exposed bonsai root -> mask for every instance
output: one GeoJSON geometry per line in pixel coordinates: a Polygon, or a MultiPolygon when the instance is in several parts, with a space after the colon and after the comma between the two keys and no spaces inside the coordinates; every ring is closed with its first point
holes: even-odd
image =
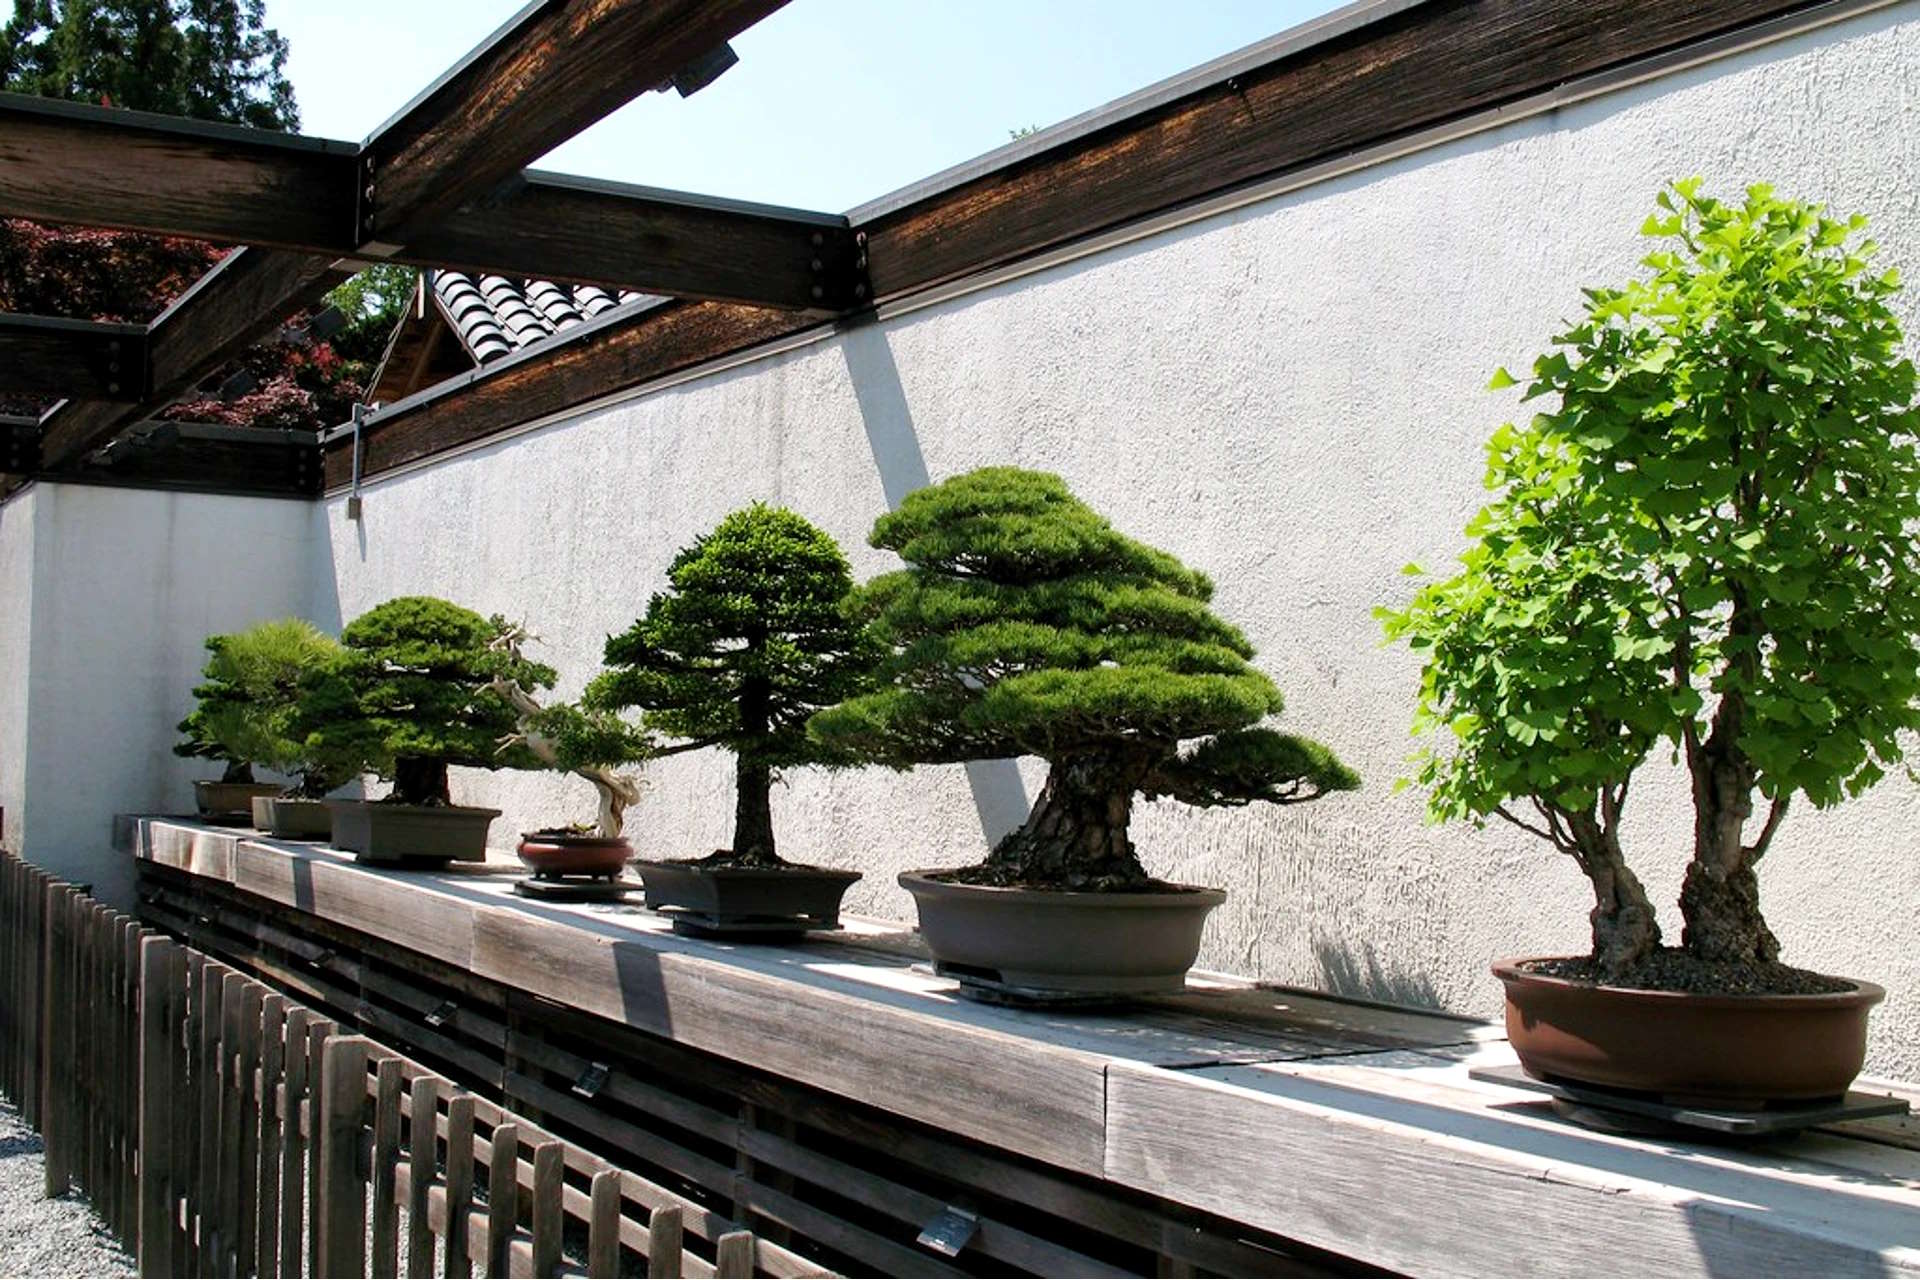
{"type": "Polygon", "coordinates": [[[1147,759],[1084,757],[1054,764],[1026,822],[1001,840],[980,869],[970,869],[962,882],[1106,891],[1149,888],[1155,885],[1138,860],[1128,834],[1133,796],[1150,763],[1147,759]]]}
{"type": "Polygon", "coordinates": [[[1779,944],[1761,914],[1757,876],[1749,865],[1725,874],[1697,860],[1689,865],[1682,887],[1680,905],[1684,921],[1683,946],[1704,962],[1767,965],[1778,962],[1779,944]]]}
{"type": "Polygon", "coordinates": [[[1658,947],[1619,971],[1603,970],[1593,957],[1567,957],[1538,960],[1521,967],[1541,975],[1643,990],[1670,991],[1707,995],[1789,995],[1830,993],[1852,989],[1849,980],[1772,962],[1706,962],[1681,948],[1658,947]]]}

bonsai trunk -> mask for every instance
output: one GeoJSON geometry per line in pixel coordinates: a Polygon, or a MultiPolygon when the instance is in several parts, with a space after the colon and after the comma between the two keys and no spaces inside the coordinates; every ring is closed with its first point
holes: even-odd
{"type": "MultiPolygon", "coordinates": [[[[1757,772],[1738,744],[1745,717],[1745,698],[1737,687],[1723,694],[1706,741],[1689,743],[1687,761],[1692,778],[1696,818],[1694,854],[1683,881],[1680,905],[1684,922],[1683,945],[1690,954],[1708,962],[1771,963],[1778,961],[1779,944],[1761,915],[1758,881],[1753,869],[1785,812],[1785,800],[1777,801],[1761,835],[1751,847],[1743,844],[1745,827],[1752,814],[1757,772]]],[[[1736,591],[1729,633],[1752,641],[1735,659],[1746,687],[1758,683],[1758,647],[1751,612],[1736,591]]]]}
{"type": "Polygon", "coordinates": [[[418,805],[451,805],[446,761],[440,759],[417,757],[398,757],[395,762],[394,787],[392,798],[395,802],[418,805]]]}
{"type": "Polygon", "coordinates": [[[250,762],[242,760],[227,760],[219,782],[227,784],[246,784],[253,783],[255,779],[250,762]]]}
{"type": "Polygon", "coordinates": [[[1070,888],[1109,889],[1147,884],[1151,880],[1136,857],[1128,832],[1133,798],[1152,765],[1152,758],[1144,755],[1097,755],[1054,761],[1026,823],[996,844],[986,865],[1003,868],[1019,881],[1070,888]]]}
{"type": "MultiPolygon", "coordinates": [[[[732,852],[736,861],[777,866],[782,860],[777,855],[770,811],[771,768],[767,763],[752,756],[750,746],[738,751],[736,769],[736,808],[732,852]]],[[[739,706],[741,738],[744,745],[765,739],[769,732],[772,689],[768,677],[751,674],[742,681],[739,706]]],[[[764,637],[748,636],[747,652],[764,649],[764,637]]]]}
{"type": "Polygon", "coordinates": [[[1616,831],[1609,825],[1603,826],[1591,812],[1568,815],[1568,824],[1576,846],[1575,857],[1593,887],[1596,905],[1590,913],[1592,955],[1603,976],[1618,976],[1649,955],[1661,942],[1657,916],[1643,885],[1624,861],[1616,831]]]}

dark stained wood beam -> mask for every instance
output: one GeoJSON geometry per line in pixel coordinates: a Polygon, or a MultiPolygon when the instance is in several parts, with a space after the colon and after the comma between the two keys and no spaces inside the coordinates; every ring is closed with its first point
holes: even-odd
{"type": "MultiPolygon", "coordinates": [[[[1116,114],[986,172],[929,190],[899,207],[857,222],[874,299],[883,301],[1035,255],[1214,195],[1521,101],[1573,80],[1816,7],[1810,0],[1582,0],[1430,0],[1226,73],[1116,114]]],[[[553,340],[505,367],[493,367],[379,412],[364,430],[364,474],[373,475],[808,328],[805,318],[709,304],[643,314],[577,342],[553,340]]],[[[347,439],[328,443],[327,484],[344,483],[352,460],[347,439]]]]}
{"type": "Polygon", "coordinates": [[[151,385],[147,398],[134,404],[70,398],[43,419],[42,463],[49,470],[74,465],[131,425],[151,416],[181,397],[276,327],[288,313],[314,304],[347,275],[329,259],[277,250],[239,249],[228,255],[154,321],[149,330],[151,385]]]}
{"type": "Polygon", "coordinates": [[[368,140],[363,160],[360,238],[373,253],[383,244],[402,245],[467,202],[488,193],[527,164],[645,91],[665,85],[678,71],[780,7],[786,0],[549,0],[525,10],[438,80],[368,140]]]}
{"type": "Polygon", "coordinates": [[[1636,59],[1812,6],[1807,0],[1708,0],[1683,4],[1652,0],[1436,0],[1408,9],[1084,134],[859,227],[868,237],[872,288],[881,301],[1004,264],[1212,195],[1482,111],[1636,59]]]}
{"type": "Polygon", "coordinates": [[[179,235],[230,243],[270,244],[342,255],[353,248],[357,145],[12,94],[0,94],[0,214],[37,220],[179,235]]]}
{"type": "Polygon", "coordinates": [[[69,395],[85,395],[104,400],[139,402],[146,394],[148,383],[147,329],[145,325],[100,323],[68,319],[0,313],[0,393],[53,399],[69,395]]]}
{"type": "MultiPolygon", "coordinates": [[[[0,214],[281,248],[337,258],[354,253],[355,147],[345,144],[0,93],[0,214]]],[[[421,232],[392,259],[420,266],[520,277],[579,281],[672,296],[830,312],[856,307],[853,236],[844,217],[528,171],[520,173],[421,232]]]]}

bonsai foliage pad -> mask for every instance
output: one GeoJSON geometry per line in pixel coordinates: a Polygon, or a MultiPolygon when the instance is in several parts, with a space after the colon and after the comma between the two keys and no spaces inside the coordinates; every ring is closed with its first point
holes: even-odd
{"type": "Polygon", "coordinates": [[[1853,1090],[1837,1098],[1778,1102],[1759,1110],[1728,1109],[1694,1103],[1670,1102],[1656,1095],[1533,1077],[1518,1065],[1470,1068],[1471,1079],[1544,1093],[1553,1098],[1556,1110],[1569,1120],[1606,1131],[1647,1135],[1741,1137],[1777,1136],[1820,1125],[1904,1114],[1910,1109],[1905,1099],[1853,1090]]]}

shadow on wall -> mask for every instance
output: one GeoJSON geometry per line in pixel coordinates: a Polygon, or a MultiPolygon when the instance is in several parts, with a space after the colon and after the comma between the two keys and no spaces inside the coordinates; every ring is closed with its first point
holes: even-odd
{"type": "MultiPolygon", "coordinates": [[[[900,376],[884,331],[869,320],[843,330],[840,346],[889,509],[896,509],[908,494],[932,482],[913,422],[900,376]]],[[[968,762],[965,769],[984,837],[990,848],[1025,821],[1030,807],[1016,763],[1010,759],[968,762]]]]}
{"type": "Polygon", "coordinates": [[[1393,970],[1384,965],[1371,945],[1347,943],[1328,939],[1315,942],[1315,956],[1322,978],[1323,989],[1333,994],[1392,1004],[1437,1009],[1442,1007],[1441,996],[1431,980],[1424,975],[1393,970]]]}

